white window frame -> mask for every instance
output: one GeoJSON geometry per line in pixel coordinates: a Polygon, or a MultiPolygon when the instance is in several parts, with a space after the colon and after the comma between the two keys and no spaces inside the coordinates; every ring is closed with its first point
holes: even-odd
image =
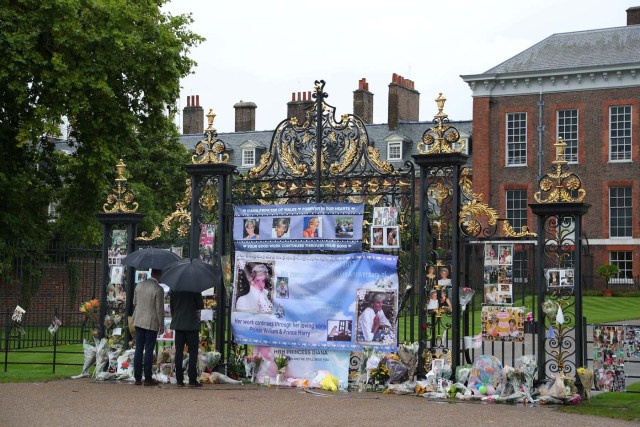
{"type": "Polygon", "coordinates": [[[632,117],[633,115],[632,106],[628,105],[609,106],[609,146],[608,150],[609,156],[609,162],[628,162],[632,161],[632,137],[633,133],[632,124],[632,117]],[[616,151],[614,156],[614,147],[622,149],[616,151]]]}
{"type": "Polygon", "coordinates": [[[403,158],[403,144],[401,140],[387,141],[387,161],[401,161],[403,158]],[[396,151],[398,152],[398,156],[392,156],[392,153],[396,151]]]}
{"type": "Polygon", "coordinates": [[[507,167],[527,166],[527,122],[528,118],[526,112],[512,112],[506,113],[505,122],[505,161],[507,167]],[[521,154],[516,157],[516,152],[521,154]]]}
{"type": "Polygon", "coordinates": [[[242,166],[244,167],[255,166],[256,162],[256,149],[254,148],[243,148],[242,151],[242,166]],[[251,153],[252,158],[250,162],[247,158],[249,153],[251,153]]]}
{"type": "MultiPolygon", "coordinates": [[[[505,191],[505,211],[507,219],[511,225],[517,231],[519,231],[523,225],[527,225],[528,207],[528,193],[526,189],[509,189],[505,191]],[[510,202],[512,205],[515,200],[514,198],[509,196],[514,196],[517,191],[519,195],[524,193],[524,210],[521,206],[517,209],[510,207],[510,202]],[[522,223],[515,224],[515,218],[509,215],[510,212],[514,213],[516,212],[520,213],[524,212],[524,217],[518,220],[522,223]]],[[[523,199],[519,198],[517,200],[521,203],[523,199]]]]}
{"type": "Polygon", "coordinates": [[[609,209],[609,235],[611,239],[624,238],[631,238],[633,233],[633,188],[630,186],[616,186],[614,187],[609,187],[608,201],[609,209]],[[620,199],[625,201],[624,205],[617,204],[613,207],[612,198],[612,189],[620,190],[624,189],[628,194],[624,194],[624,198],[617,194],[616,195],[616,200],[620,199]],[[614,217],[614,208],[616,213],[615,217],[617,224],[615,227],[616,232],[614,236],[614,226],[612,221],[614,217]],[[619,222],[628,222],[628,225],[622,224],[621,226],[619,222]],[[628,232],[624,235],[619,235],[620,232],[628,232]],[[626,210],[628,214],[624,214],[626,210]]]}
{"type": "Polygon", "coordinates": [[[611,251],[609,254],[609,263],[617,266],[619,270],[618,276],[609,281],[610,284],[634,284],[633,273],[633,251],[611,251]]]}
{"type": "Polygon", "coordinates": [[[565,149],[565,159],[570,163],[579,163],[579,109],[562,109],[556,111],[556,140],[561,137],[567,145],[565,149]]]}

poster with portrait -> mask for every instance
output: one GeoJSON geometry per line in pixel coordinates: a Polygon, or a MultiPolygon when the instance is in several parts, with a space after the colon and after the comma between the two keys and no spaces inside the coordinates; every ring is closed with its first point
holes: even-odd
{"type": "Polygon", "coordinates": [[[236,251],[268,251],[327,250],[347,252],[361,251],[362,245],[362,229],[364,209],[364,203],[341,203],[323,204],[314,204],[252,205],[234,206],[233,238],[236,251]]]}
{"type": "Polygon", "coordinates": [[[356,342],[362,344],[392,344],[396,342],[395,323],[397,304],[397,293],[393,291],[386,292],[378,290],[364,289],[357,289],[357,314],[356,319],[357,329],[356,342]]]}
{"type": "Polygon", "coordinates": [[[622,325],[601,325],[597,324],[593,326],[593,365],[595,389],[605,391],[625,391],[626,383],[625,364],[626,352],[624,347],[625,337],[625,327],[622,325]]]}
{"type": "Polygon", "coordinates": [[[171,317],[166,317],[165,315],[164,323],[164,327],[163,332],[158,334],[157,339],[157,341],[173,341],[174,339],[174,333],[172,329],[171,328],[171,317]]]}
{"type": "Polygon", "coordinates": [[[398,298],[397,256],[363,253],[326,255],[322,254],[291,254],[237,251],[236,256],[231,321],[234,336],[239,343],[275,347],[341,350],[360,350],[364,346],[374,346],[381,351],[394,351],[398,348],[395,332],[398,298]],[[377,325],[384,324],[373,331],[374,316],[378,318],[377,325]],[[356,336],[361,327],[361,337],[356,336]],[[332,335],[333,325],[337,330],[332,335]],[[376,334],[381,329],[388,329],[376,334]]]}
{"type": "Polygon", "coordinates": [[[482,307],[482,338],[486,341],[503,341],[522,342],[524,339],[524,307],[490,306],[486,305],[482,307]]]}

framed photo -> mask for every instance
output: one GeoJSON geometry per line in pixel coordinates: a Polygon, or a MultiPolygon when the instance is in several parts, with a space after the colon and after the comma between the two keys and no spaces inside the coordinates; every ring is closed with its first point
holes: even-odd
{"type": "Polygon", "coordinates": [[[135,282],[136,284],[151,277],[151,270],[142,270],[140,271],[136,271],[135,280],[135,282]]]}
{"type": "Polygon", "coordinates": [[[545,269],[545,275],[548,289],[560,289],[558,288],[570,289],[574,287],[574,269],[545,269]]]}
{"type": "Polygon", "coordinates": [[[385,247],[390,248],[400,248],[399,226],[389,226],[391,227],[386,227],[385,232],[385,247]]]}
{"type": "Polygon", "coordinates": [[[110,277],[110,283],[118,285],[120,285],[123,283],[124,267],[123,265],[113,265],[111,266],[110,277]]]}
{"type": "Polygon", "coordinates": [[[375,227],[371,227],[371,248],[383,248],[384,246],[384,227],[377,227],[373,226],[375,227]]]}

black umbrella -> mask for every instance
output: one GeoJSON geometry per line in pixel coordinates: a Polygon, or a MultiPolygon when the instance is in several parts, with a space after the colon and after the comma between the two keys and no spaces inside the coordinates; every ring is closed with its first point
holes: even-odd
{"type": "Polygon", "coordinates": [[[160,282],[165,284],[174,291],[201,292],[215,286],[220,282],[222,275],[220,269],[215,267],[210,264],[199,259],[189,260],[191,259],[183,259],[167,267],[163,272],[160,282]]]}
{"type": "Polygon", "coordinates": [[[134,251],[122,259],[122,264],[134,267],[137,269],[157,269],[161,270],[181,259],[178,255],[165,249],[153,248],[147,248],[145,249],[141,249],[134,251]]]}

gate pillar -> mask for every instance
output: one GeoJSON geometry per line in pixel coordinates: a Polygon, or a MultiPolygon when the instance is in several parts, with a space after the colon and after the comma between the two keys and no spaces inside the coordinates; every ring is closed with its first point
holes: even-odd
{"type": "MultiPolygon", "coordinates": [[[[102,261],[103,271],[99,297],[100,303],[99,335],[101,339],[105,334],[104,319],[106,315],[107,305],[107,294],[106,289],[110,282],[109,250],[113,245],[113,230],[117,228],[126,230],[126,239],[125,246],[127,255],[136,249],[134,236],[137,232],[137,226],[143,219],[145,215],[137,213],[138,205],[134,200],[133,193],[127,189],[127,180],[125,176],[126,166],[120,158],[120,162],[116,165],[118,175],[115,180],[115,185],[107,198],[107,202],[103,206],[104,213],[96,214],[97,218],[102,225],[103,234],[102,243],[102,261]]],[[[128,326],[128,318],[133,312],[133,283],[134,279],[132,274],[127,274],[125,286],[126,297],[125,304],[125,322],[128,326]]],[[[128,327],[125,330],[125,349],[131,338],[128,327]]]]}
{"type": "MultiPolygon", "coordinates": [[[[441,93],[436,100],[438,112],[434,117],[434,127],[426,131],[417,147],[420,154],[413,156],[415,163],[420,167],[419,208],[420,235],[419,240],[419,278],[420,288],[425,287],[425,292],[419,292],[419,319],[421,325],[429,325],[426,329],[420,328],[419,336],[421,361],[425,350],[431,351],[435,348],[449,348],[448,339],[451,339],[450,352],[452,373],[460,363],[461,343],[461,309],[459,301],[460,260],[461,252],[460,247],[461,235],[458,224],[460,214],[462,193],[459,185],[462,167],[467,163],[468,156],[462,153],[464,146],[457,129],[449,124],[448,114],[443,113],[445,99],[441,93]],[[442,269],[448,269],[450,282],[445,285],[439,281],[433,285],[450,287],[451,312],[446,312],[441,309],[426,311],[426,293],[431,291],[427,283],[426,270],[427,266],[434,266],[437,272],[442,269]],[[443,322],[444,316],[452,316],[450,325],[443,322]],[[451,336],[447,337],[447,330],[451,330],[451,336]],[[427,347],[427,338],[431,341],[427,347]],[[431,320],[427,321],[430,314],[431,320]]],[[[420,369],[427,370],[423,363],[419,363],[420,369]]]]}
{"type": "MultiPolygon", "coordinates": [[[[233,213],[227,212],[227,206],[231,199],[231,178],[237,167],[228,163],[229,156],[226,152],[225,144],[217,138],[217,131],[213,126],[214,114],[211,109],[207,115],[208,126],[204,133],[205,138],[196,145],[191,164],[185,167],[191,182],[191,202],[190,210],[191,216],[189,252],[191,259],[200,258],[200,249],[199,244],[202,225],[213,225],[215,230],[214,251],[210,260],[221,268],[221,257],[230,253],[230,218],[233,213]]],[[[215,331],[216,341],[216,349],[221,355],[221,360],[225,360],[225,343],[226,303],[225,299],[226,295],[223,282],[214,285],[217,299],[215,331]]]]}
{"type": "Polygon", "coordinates": [[[564,157],[565,144],[561,137],[554,145],[556,149],[556,159],[552,162],[554,170],[541,178],[539,182],[539,191],[533,195],[536,202],[529,205],[537,218],[538,238],[536,252],[536,280],[538,321],[536,325],[537,339],[537,359],[539,380],[557,373],[576,373],[577,368],[583,366],[585,361],[583,328],[584,324],[582,306],[582,218],[588,211],[590,205],[581,203],[586,194],[577,175],[568,171],[567,162],[564,157]],[[563,311],[563,316],[556,316],[559,309],[563,311]]]}

